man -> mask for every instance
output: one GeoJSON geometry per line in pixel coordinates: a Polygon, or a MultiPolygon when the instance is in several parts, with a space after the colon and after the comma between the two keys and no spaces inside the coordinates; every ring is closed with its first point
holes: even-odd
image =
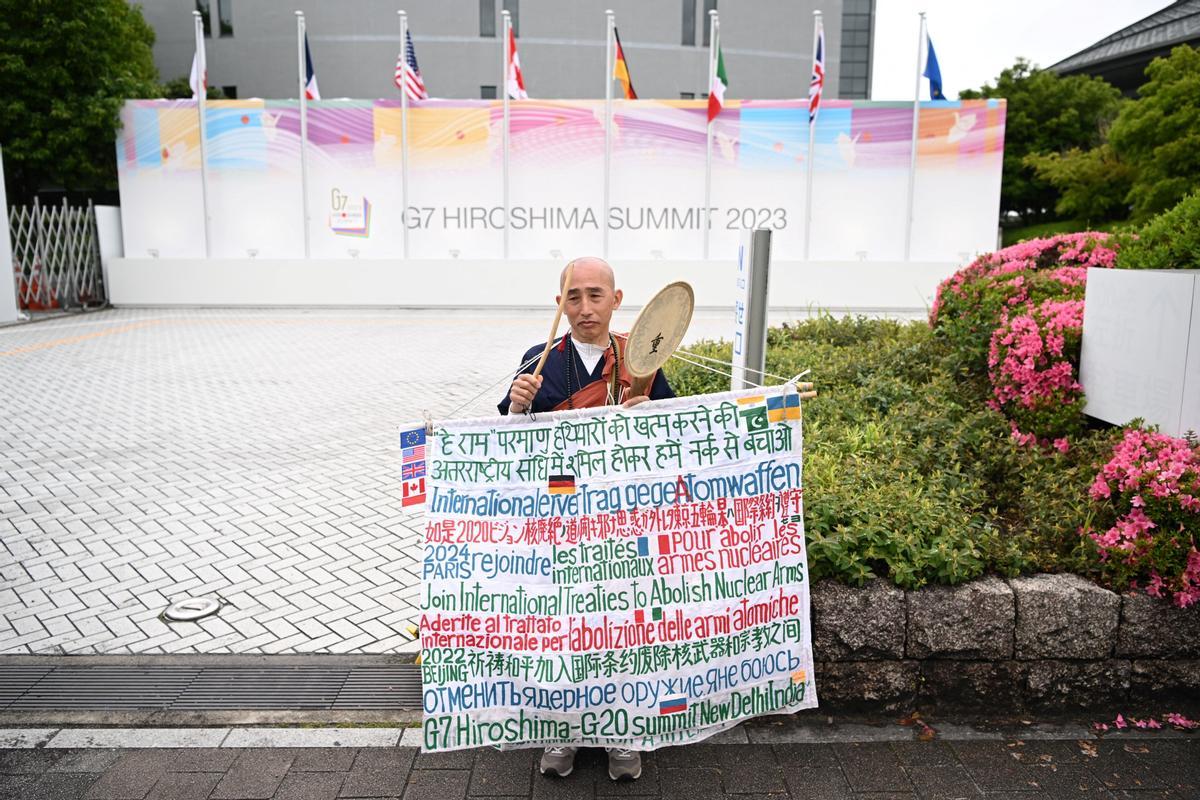
{"type": "MultiPolygon", "coordinates": [[[[545,344],[530,347],[522,359],[522,369],[513,382],[508,395],[498,405],[501,414],[540,412],[570,408],[585,408],[621,403],[627,408],[651,399],[661,399],[675,396],[660,370],[656,373],[647,396],[623,397],[630,384],[623,357],[625,339],[610,332],[609,327],[613,313],[620,305],[624,294],[615,287],[615,278],[611,267],[601,258],[587,257],[575,260],[564,309],[571,330],[552,346],[542,373],[535,379],[532,374],[545,344]]],[[[637,751],[613,748],[608,750],[608,773],[612,780],[636,780],[641,775],[641,756],[637,751]]],[[[540,773],[566,778],[573,770],[577,746],[554,746],[545,748],[540,763],[540,773]]],[[[566,274],[565,268],[560,278],[559,303],[566,274]]]]}
{"type": "MultiPolygon", "coordinates": [[[[511,386],[508,396],[497,405],[501,414],[535,412],[592,407],[620,403],[630,407],[648,399],[661,399],[675,396],[661,371],[656,373],[647,396],[623,397],[630,384],[623,357],[625,338],[610,333],[609,327],[613,313],[621,304],[624,295],[616,286],[612,268],[601,258],[585,257],[573,261],[572,285],[569,289],[564,307],[571,329],[552,346],[542,373],[535,379],[532,374],[544,345],[531,346],[522,359],[523,368],[511,386]]],[[[566,273],[565,268],[560,278],[560,293],[566,273]]],[[[561,293],[555,302],[561,302],[561,293]]]]}

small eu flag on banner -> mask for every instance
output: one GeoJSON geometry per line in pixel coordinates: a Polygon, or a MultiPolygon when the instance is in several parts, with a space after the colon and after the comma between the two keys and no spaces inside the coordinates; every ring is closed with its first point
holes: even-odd
{"type": "Polygon", "coordinates": [[[402,431],[400,435],[402,448],[411,448],[420,445],[426,444],[426,433],[423,427],[402,431]]]}

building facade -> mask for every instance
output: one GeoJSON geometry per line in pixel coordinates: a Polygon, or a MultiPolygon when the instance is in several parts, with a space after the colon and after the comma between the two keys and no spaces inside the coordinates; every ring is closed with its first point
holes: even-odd
{"type": "MultiPolygon", "coordinates": [[[[869,98],[875,0],[388,0],[318,0],[304,9],[314,65],[322,97],[376,98],[397,96],[392,78],[400,46],[397,7],[406,9],[420,67],[430,96],[448,98],[495,98],[502,87],[501,10],[511,12],[525,83],[531,98],[580,98],[605,96],[605,9],[613,10],[634,85],[640,97],[670,99],[705,97],[708,89],[708,10],[718,10],[730,98],[771,99],[806,97],[811,72],[813,11],[823,11],[826,40],[826,89],[828,97],[869,98]]],[[[274,0],[141,0],[144,15],[156,32],[155,62],[164,81],[189,74],[193,52],[192,10],[200,10],[206,19],[209,84],[235,97],[288,98],[298,95],[295,6],[274,0]]]]}

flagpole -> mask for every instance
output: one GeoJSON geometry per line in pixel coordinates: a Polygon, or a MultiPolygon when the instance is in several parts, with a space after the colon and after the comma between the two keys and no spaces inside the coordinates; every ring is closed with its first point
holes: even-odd
{"type": "Polygon", "coordinates": [[[299,103],[300,115],[300,142],[302,199],[304,254],[306,259],[310,258],[309,205],[308,190],[307,137],[307,107],[306,86],[307,82],[305,50],[305,21],[303,12],[299,10],[295,12],[297,23],[299,103]]]}
{"type": "Polygon", "coordinates": [[[603,210],[602,228],[603,232],[602,247],[602,256],[607,259],[609,252],[609,219],[611,203],[611,177],[613,106],[613,90],[615,26],[615,13],[611,9],[605,11],[607,20],[606,41],[605,109],[605,140],[603,210]]]}
{"type": "Polygon", "coordinates": [[[503,75],[502,86],[503,104],[502,169],[504,217],[503,244],[503,258],[507,259],[509,255],[509,217],[510,213],[509,174],[510,120],[509,95],[509,87],[508,82],[511,63],[510,45],[511,19],[509,10],[502,10],[503,45],[502,50],[503,75]]]}
{"type": "Polygon", "coordinates": [[[196,46],[199,90],[197,92],[202,190],[204,221],[205,259],[212,258],[211,221],[209,195],[209,177],[206,148],[207,130],[206,124],[207,72],[206,53],[203,31],[203,21],[200,11],[193,10],[196,46]]]}
{"type": "MultiPolygon", "coordinates": [[[[815,118],[810,112],[809,117],[809,130],[806,172],[806,198],[805,211],[806,217],[803,256],[804,260],[808,262],[810,255],[810,243],[812,223],[812,196],[815,155],[815,118]]],[[[813,63],[816,64],[816,55],[822,23],[822,14],[821,10],[814,10],[813,44],[813,63]]]]}
{"type": "Polygon", "coordinates": [[[407,222],[409,202],[409,156],[407,130],[408,96],[407,88],[408,52],[407,46],[408,36],[408,22],[405,10],[398,10],[400,30],[400,48],[402,65],[401,82],[401,139],[402,161],[401,179],[402,187],[402,215],[403,259],[409,259],[409,231],[407,222]]]}
{"type": "MultiPolygon", "coordinates": [[[[706,157],[704,203],[704,214],[705,228],[703,240],[703,257],[706,261],[709,256],[709,237],[711,225],[711,210],[712,144],[713,122],[708,120],[706,127],[706,157]]],[[[709,11],[710,34],[709,69],[708,81],[710,95],[715,82],[716,62],[715,56],[719,46],[718,42],[719,30],[718,13],[715,9],[709,11]]]]}
{"type": "Polygon", "coordinates": [[[908,186],[906,224],[904,254],[904,261],[910,260],[912,232],[914,220],[914,199],[916,166],[917,162],[921,76],[922,70],[922,58],[926,32],[926,12],[919,12],[920,21],[917,52],[915,84],[912,119],[911,152],[908,186]]]}

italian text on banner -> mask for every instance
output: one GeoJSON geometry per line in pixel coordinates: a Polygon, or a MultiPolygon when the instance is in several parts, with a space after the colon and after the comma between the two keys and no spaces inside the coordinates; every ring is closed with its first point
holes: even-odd
{"type": "Polygon", "coordinates": [[[801,474],[801,407],[794,385],[753,390],[548,414],[446,422],[428,437],[422,594],[423,749],[430,752],[493,745],[520,747],[566,744],[648,750],[700,740],[756,715],[796,712],[817,705],[813,673],[801,474]]]}

